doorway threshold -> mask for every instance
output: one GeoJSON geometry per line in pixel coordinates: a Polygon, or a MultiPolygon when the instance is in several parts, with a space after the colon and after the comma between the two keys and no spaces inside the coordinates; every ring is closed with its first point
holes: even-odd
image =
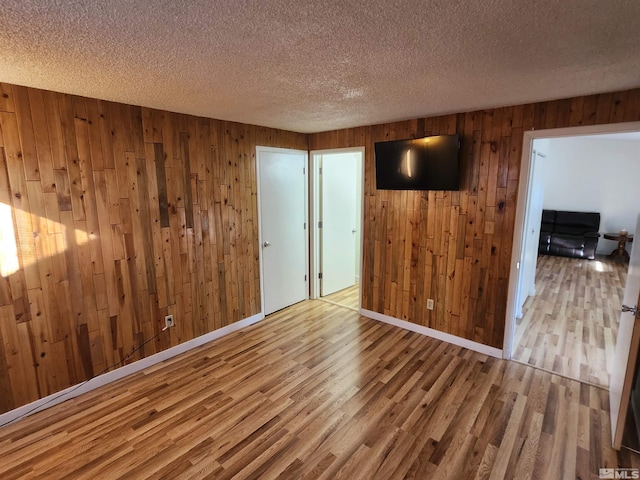
{"type": "Polygon", "coordinates": [[[602,385],[597,384],[576,378],[563,374],[557,372],[546,368],[534,365],[521,361],[512,358],[507,361],[509,361],[523,365],[563,378],[570,380],[595,388],[597,388],[604,391],[609,392],[609,388],[602,385]]]}

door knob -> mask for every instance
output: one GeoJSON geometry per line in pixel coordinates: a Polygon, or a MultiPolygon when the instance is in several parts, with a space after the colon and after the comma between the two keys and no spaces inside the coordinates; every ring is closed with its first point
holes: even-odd
{"type": "Polygon", "coordinates": [[[629,312],[635,315],[636,315],[637,311],[637,306],[630,307],[626,305],[623,304],[622,307],[621,311],[624,312],[629,312]]]}
{"type": "Polygon", "coordinates": [[[357,231],[358,230],[354,228],[353,230],[352,228],[352,233],[356,233],[357,231]]]}
{"type": "Polygon", "coordinates": [[[266,240],[263,244],[263,248],[264,246],[265,248],[271,246],[271,243],[267,241],[266,240]]]}

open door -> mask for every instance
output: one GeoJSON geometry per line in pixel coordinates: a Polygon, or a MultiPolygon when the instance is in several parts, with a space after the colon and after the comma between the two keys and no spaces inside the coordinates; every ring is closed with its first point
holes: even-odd
{"type": "Polygon", "coordinates": [[[527,191],[528,201],[525,216],[523,236],[523,246],[521,258],[517,307],[516,314],[517,318],[522,318],[523,314],[522,308],[528,297],[535,295],[535,280],[543,205],[544,193],[544,164],[546,156],[534,149],[531,156],[531,172],[527,191]]]}
{"type": "MultiPolygon", "coordinates": [[[[640,326],[638,321],[640,317],[637,308],[640,304],[640,251],[639,242],[635,242],[632,247],[625,291],[616,344],[610,388],[610,406],[612,437],[612,444],[615,449],[620,449],[623,435],[624,428],[630,402],[634,373],[640,341],[640,326]]],[[[640,214],[636,224],[635,238],[640,239],[640,214]]]]}
{"type": "Polygon", "coordinates": [[[322,156],[321,205],[321,264],[322,278],[320,295],[325,296],[356,284],[357,259],[356,255],[360,234],[358,230],[359,225],[357,185],[361,169],[360,153],[345,153],[343,154],[327,154],[322,156]]]}

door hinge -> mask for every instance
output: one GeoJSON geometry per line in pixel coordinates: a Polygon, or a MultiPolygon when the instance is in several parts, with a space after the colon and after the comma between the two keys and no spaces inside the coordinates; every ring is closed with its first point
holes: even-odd
{"type": "Polygon", "coordinates": [[[306,222],[304,222],[303,227],[303,229],[307,230],[306,229],[306,222]]]}
{"type": "Polygon", "coordinates": [[[319,273],[318,276],[319,279],[322,279],[323,278],[323,274],[321,273],[319,273]]]}
{"type": "Polygon", "coordinates": [[[304,278],[305,281],[307,281],[307,275],[305,275],[304,278]]]}
{"type": "Polygon", "coordinates": [[[319,174],[322,174],[322,167],[319,167],[319,174]]]}
{"type": "Polygon", "coordinates": [[[307,168],[303,167],[303,175],[306,174],[306,169],[307,168]]]}
{"type": "Polygon", "coordinates": [[[318,224],[318,228],[322,228],[322,221],[319,221],[318,224]]]}

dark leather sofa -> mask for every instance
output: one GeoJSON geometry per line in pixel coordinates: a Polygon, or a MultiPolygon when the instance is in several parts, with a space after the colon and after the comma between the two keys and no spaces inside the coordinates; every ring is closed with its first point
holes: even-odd
{"type": "Polygon", "coordinates": [[[594,259],[599,236],[600,214],[592,212],[578,212],[547,210],[543,210],[540,234],[539,254],[545,254],[590,259],[594,259]]]}

